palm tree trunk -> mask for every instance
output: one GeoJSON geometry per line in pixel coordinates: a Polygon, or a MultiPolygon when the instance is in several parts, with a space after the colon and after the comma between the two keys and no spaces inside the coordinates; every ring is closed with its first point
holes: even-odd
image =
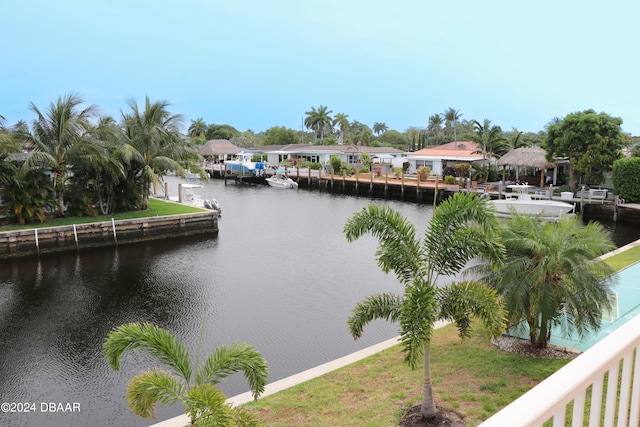
{"type": "Polygon", "coordinates": [[[423,418],[431,418],[435,417],[437,411],[433,395],[430,370],[430,348],[429,344],[424,344],[423,369],[423,395],[421,407],[421,414],[423,418]]]}

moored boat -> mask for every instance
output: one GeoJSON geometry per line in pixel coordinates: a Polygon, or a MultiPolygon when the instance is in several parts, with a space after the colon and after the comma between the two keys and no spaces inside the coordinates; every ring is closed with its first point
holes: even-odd
{"type": "Polygon", "coordinates": [[[286,188],[290,189],[294,188],[298,188],[298,183],[296,182],[288,176],[287,176],[285,172],[280,170],[276,170],[274,175],[265,179],[270,186],[278,188],[286,188]]]}
{"type": "Polygon", "coordinates": [[[571,214],[574,209],[574,205],[565,202],[541,199],[537,200],[532,199],[530,195],[526,194],[520,194],[518,198],[510,198],[490,201],[496,209],[498,215],[507,215],[518,214],[523,215],[538,216],[546,218],[559,218],[571,214]]]}

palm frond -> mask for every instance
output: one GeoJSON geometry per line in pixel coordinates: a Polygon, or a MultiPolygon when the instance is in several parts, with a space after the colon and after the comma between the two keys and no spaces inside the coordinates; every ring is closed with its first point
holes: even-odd
{"type": "Polygon", "coordinates": [[[413,279],[421,275],[422,263],[422,250],[415,236],[415,227],[399,213],[390,208],[376,205],[369,205],[349,218],[344,227],[344,232],[348,241],[353,241],[367,233],[379,239],[379,245],[376,253],[378,264],[385,273],[393,270],[403,285],[411,283],[413,279]]]}
{"type": "Polygon", "coordinates": [[[116,371],[120,371],[120,360],[123,353],[135,349],[139,349],[151,355],[161,362],[169,366],[189,384],[191,372],[188,352],[185,346],[168,331],[149,323],[129,323],[115,328],[108,334],[103,345],[106,359],[110,367],[116,371]]]}
{"type": "Polygon", "coordinates": [[[405,362],[413,369],[417,368],[424,353],[425,346],[429,345],[434,329],[435,322],[438,320],[439,315],[436,298],[437,292],[436,288],[425,283],[419,283],[414,286],[407,286],[401,308],[399,317],[401,329],[400,339],[405,353],[405,362]]]}
{"type": "Polygon", "coordinates": [[[493,238],[498,226],[497,220],[486,200],[472,193],[458,193],[446,200],[437,208],[425,233],[424,243],[427,256],[428,268],[432,274],[427,280],[435,281],[437,275],[453,275],[460,271],[473,257],[482,256],[494,262],[502,256],[504,251],[503,246],[493,238]]]}
{"type": "Polygon", "coordinates": [[[168,372],[153,368],[153,369],[133,377],[128,384],[126,392],[126,398],[129,406],[133,413],[142,417],[149,419],[153,419],[155,415],[155,409],[157,402],[166,405],[171,405],[177,401],[182,400],[182,396],[184,392],[184,386],[178,378],[168,372]]]}
{"type": "Polygon", "coordinates": [[[451,284],[438,290],[438,298],[440,309],[440,318],[456,322],[461,338],[466,338],[470,336],[472,319],[477,318],[481,320],[491,335],[495,336],[504,331],[506,323],[506,313],[502,299],[495,290],[482,283],[474,281],[465,281],[451,284]]]}
{"type": "Polygon", "coordinates": [[[397,321],[400,316],[400,312],[402,308],[402,297],[397,295],[384,293],[371,296],[360,302],[356,306],[352,311],[350,316],[347,322],[352,336],[355,339],[360,338],[363,332],[364,326],[375,319],[382,319],[393,322],[397,321]]]}
{"type": "Polygon", "coordinates": [[[257,398],[264,390],[267,381],[268,373],[268,369],[266,363],[260,353],[251,345],[244,343],[235,343],[231,345],[224,345],[216,349],[212,355],[207,358],[202,368],[197,368],[196,379],[196,384],[203,384],[207,383],[213,385],[218,383],[230,375],[242,371],[249,384],[254,398],[257,398]]]}

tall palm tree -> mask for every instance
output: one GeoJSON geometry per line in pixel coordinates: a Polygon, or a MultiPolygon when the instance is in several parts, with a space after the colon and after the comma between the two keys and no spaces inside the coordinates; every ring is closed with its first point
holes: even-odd
{"type": "Polygon", "coordinates": [[[427,129],[433,136],[437,138],[442,130],[442,117],[441,115],[436,113],[430,116],[429,117],[429,121],[427,129]]]}
{"type": "Polygon", "coordinates": [[[486,163],[486,159],[493,156],[500,157],[508,152],[509,149],[507,141],[504,137],[500,126],[492,125],[490,120],[484,119],[483,124],[475,120],[472,121],[475,133],[472,138],[481,148],[481,154],[483,154],[483,167],[486,163]]]}
{"type": "Polygon", "coordinates": [[[378,136],[388,130],[388,126],[384,123],[379,122],[375,122],[373,126],[373,129],[374,133],[378,136]]]}
{"type": "Polygon", "coordinates": [[[198,117],[195,121],[191,119],[191,123],[188,130],[188,135],[191,137],[198,137],[205,134],[207,130],[208,127],[204,120],[200,117],[198,117]]]}
{"type": "Polygon", "coordinates": [[[417,238],[415,227],[398,213],[388,207],[371,205],[349,218],[344,228],[347,239],[353,241],[367,233],[379,238],[379,245],[376,254],[378,264],[385,273],[393,271],[404,289],[404,294],[383,293],[371,296],[356,305],[348,321],[351,334],[356,339],[362,335],[364,326],[376,318],[399,322],[401,341],[405,355],[405,362],[413,369],[418,368],[421,358],[424,378],[421,411],[423,418],[433,418],[437,413],[431,385],[430,358],[430,343],[436,321],[440,319],[456,321],[461,337],[467,337],[470,333],[470,322],[472,317],[480,318],[494,335],[502,332],[505,315],[500,299],[494,290],[478,282],[453,283],[440,289],[436,284],[440,275],[452,275],[460,271],[470,259],[480,256],[495,261],[502,255],[502,247],[494,239],[493,234],[497,226],[497,220],[487,201],[472,193],[459,193],[445,201],[435,210],[422,240],[417,238]]]}
{"type": "Polygon", "coordinates": [[[184,344],[167,331],[149,323],[130,323],[115,328],[109,333],[103,345],[106,359],[109,366],[116,371],[120,371],[120,360],[123,353],[136,349],[140,349],[168,367],[170,371],[153,368],[134,377],[129,382],[126,393],[128,405],[135,414],[148,419],[154,419],[155,407],[158,403],[171,405],[179,401],[183,403],[193,425],[219,426],[258,425],[249,412],[237,408],[233,408],[225,403],[226,396],[214,386],[233,373],[242,372],[249,383],[252,394],[256,399],[264,390],[268,375],[268,369],[266,363],[258,351],[251,345],[240,343],[219,347],[201,364],[196,360],[195,370],[192,370],[190,355],[184,344]]]}
{"type": "Polygon", "coordinates": [[[457,141],[457,133],[456,126],[458,121],[462,115],[459,110],[455,110],[455,109],[451,107],[443,113],[447,127],[452,126],[454,135],[454,141],[457,141]]]}
{"type": "Polygon", "coordinates": [[[69,166],[82,157],[89,161],[93,158],[97,158],[102,154],[90,138],[89,131],[91,127],[90,120],[94,115],[95,107],[91,106],[80,109],[80,105],[83,101],[79,95],[72,93],[59,98],[55,104],[51,103],[48,110],[41,112],[32,102],[31,109],[37,114],[37,119],[33,121],[31,138],[34,146],[34,151],[32,155],[24,164],[25,169],[39,165],[47,168],[53,173],[53,183],[58,202],[58,215],[64,215],[64,192],[69,166]]]}
{"type": "Polygon", "coordinates": [[[157,101],[152,104],[147,96],[144,105],[144,110],[140,110],[135,101],[128,102],[132,112],[123,115],[124,139],[122,150],[125,160],[137,164],[141,168],[142,186],[142,198],[141,209],[147,209],[151,183],[160,183],[160,176],[169,171],[183,172],[184,168],[181,163],[197,158],[197,153],[189,144],[180,137],[179,128],[182,119],[181,115],[173,115],[167,110],[170,104],[166,101],[157,101]]]}
{"type": "Polygon", "coordinates": [[[606,263],[593,262],[593,258],[616,248],[608,234],[601,224],[592,222],[585,226],[579,219],[567,217],[557,222],[544,221],[529,217],[516,215],[504,223],[499,233],[506,248],[506,257],[495,270],[483,265],[477,269],[485,272],[484,279],[504,297],[509,315],[509,323],[523,332],[526,325],[532,345],[538,348],[546,348],[552,327],[559,326],[566,335],[576,332],[581,336],[600,327],[602,312],[610,307],[610,287],[615,281],[612,270],[606,263]]]}
{"type": "Polygon", "coordinates": [[[340,145],[344,144],[344,135],[345,131],[349,128],[348,114],[338,113],[334,116],[333,123],[333,127],[337,126],[340,132],[340,145]]]}
{"type": "Polygon", "coordinates": [[[310,129],[314,130],[316,133],[316,136],[319,132],[321,141],[324,139],[325,131],[331,130],[333,125],[333,121],[330,115],[332,112],[331,110],[327,111],[327,106],[320,105],[317,110],[312,106],[310,111],[304,112],[307,116],[304,121],[305,126],[310,129]]]}

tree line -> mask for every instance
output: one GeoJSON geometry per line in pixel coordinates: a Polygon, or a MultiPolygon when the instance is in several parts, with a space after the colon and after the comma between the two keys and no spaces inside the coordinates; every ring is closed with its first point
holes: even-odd
{"type": "MultiPolygon", "coordinates": [[[[130,100],[118,121],[114,117],[100,115],[95,105],[84,106],[82,97],[70,92],[43,109],[31,104],[36,117],[30,125],[21,120],[9,127],[0,115],[0,180],[4,188],[5,217],[20,223],[43,219],[47,215],[93,215],[146,208],[151,184],[159,182],[161,176],[170,171],[182,173],[187,170],[198,173],[199,147],[210,139],[226,139],[241,147],[250,148],[261,146],[305,143],[316,144],[349,144],[361,146],[388,146],[410,151],[460,140],[476,142],[484,158],[498,158],[516,148],[534,146],[546,148],[550,160],[557,157],[569,158],[571,166],[570,184],[574,190],[578,183],[601,184],[605,173],[612,170],[614,162],[622,157],[622,149],[633,145],[635,139],[621,131],[622,119],[589,110],[569,114],[563,119],[555,118],[540,132],[505,131],[488,120],[465,120],[461,111],[451,107],[444,112],[429,115],[427,127],[411,127],[403,132],[391,129],[383,122],[375,122],[372,127],[355,120],[349,121],[348,113],[334,113],[322,104],[307,111],[300,130],[276,126],[256,134],[250,130],[241,132],[229,124],[207,124],[201,117],[191,121],[185,136],[181,132],[185,117],[169,112],[170,104],[166,101],[150,101],[147,96],[142,107],[130,100]],[[25,157],[13,154],[23,152],[30,154],[25,157]]],[[[489,162],[487,170],[477,172],[487,176],[491,171],[489,162]]]]}

